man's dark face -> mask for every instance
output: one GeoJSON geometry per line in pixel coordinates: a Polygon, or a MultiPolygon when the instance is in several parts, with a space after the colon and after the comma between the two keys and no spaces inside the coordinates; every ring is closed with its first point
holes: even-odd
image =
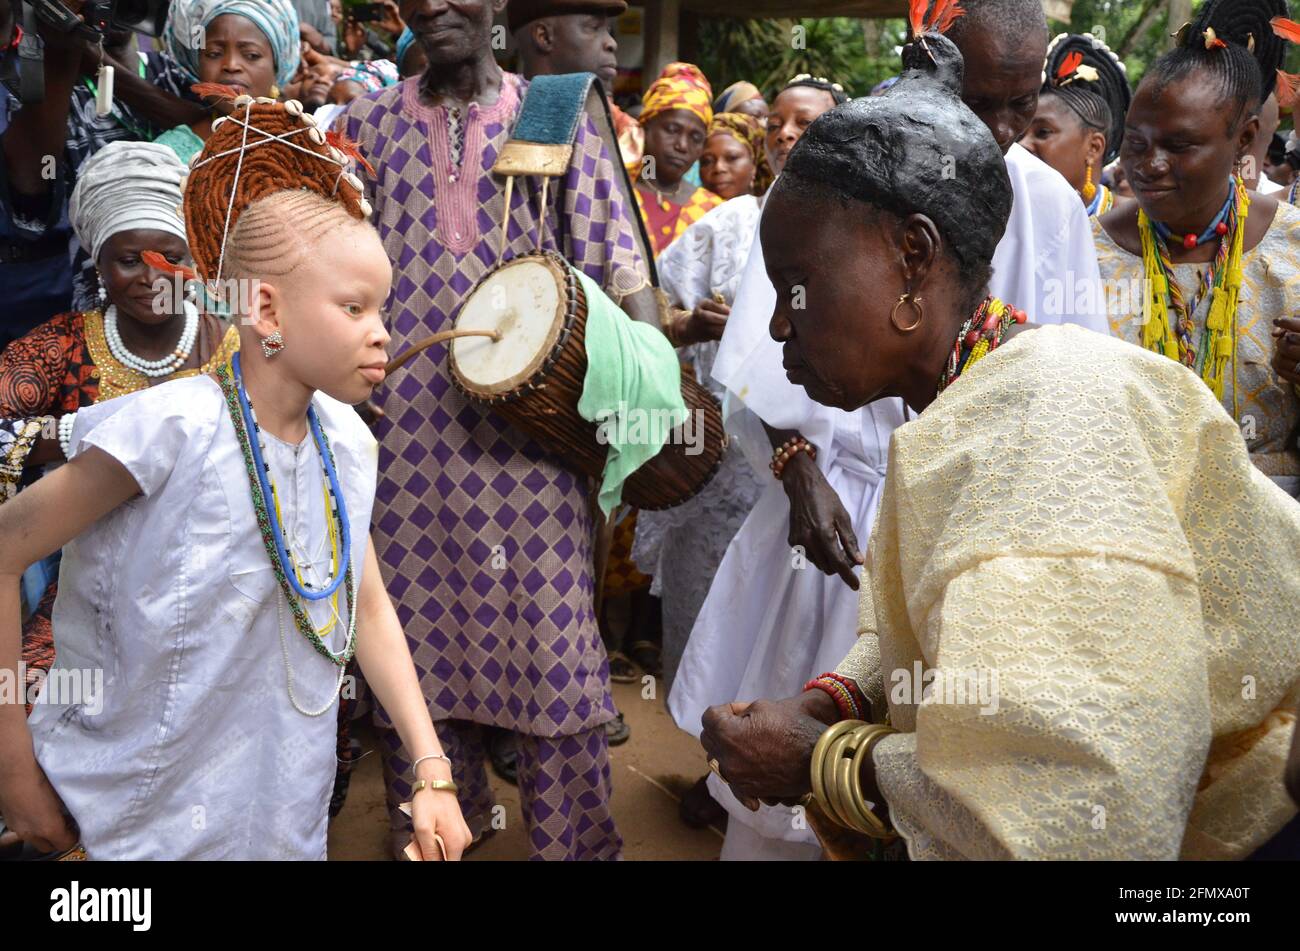
{"type": "Polygon", "coordinates": [[[965,63],[962,99],[990,130],[1004,154],[1026,131],[1036,112],[1048,39],[1046,30],[1037,31],[1030,35],[1004,36],[980,27],[972,27],[960,37],[958,45],[965,63]]]}
{"type": "Polygon", "coordinates": [[[401,0],[400,11],[402,18],[415,35],[427,55],[431,66],[460,63],[480,58],[485,50],[490,50],[493,17],[505,7],[506,0],[401,0]]]}
{"type": "Polygon", "coordinates": [[[572,14],[545,18],[552,23],[553,48],[549,57],[557,73],[591,72],[597,75],[607,92],[612,94],[617,71],[617,44],[610,30],[608,17],[598,14],[572,14]]]}

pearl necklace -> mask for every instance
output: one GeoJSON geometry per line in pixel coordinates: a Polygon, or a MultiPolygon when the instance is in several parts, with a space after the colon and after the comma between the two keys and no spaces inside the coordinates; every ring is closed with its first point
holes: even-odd
{"type": "MultiPolygon", "coordinates": [[[[331,710],[340,695],[346,673],[346,665],[339,665],[338,677],[328,702],[323,706],[314,710],[305,708],[299,701],[294,689],[294,675],[289,656],[283,620],[283,606],[285,598],[281,597],[281,592],[277,592],[275,596],[277,611],[277,625],[287,681],[287,692],[292,705],[299,713],[312,718],[319,717],[331,710]]],[[[349,605],[349,624],[346,650],[353,647],[355,643],[356,605],[353,598],[353,603],[349,605]]]]}
{"type": "Polygon", "coordinates": [[[118,327],[116,305],[109,305],[104,317],[105,338],[112,356],[125,367],[150,378],[158,378],[168,376],[180,369],[188,359],[197,339],[199,319],[197,307],[191,301],[184,301],[184,308],[186,321],[175,351],[160,360],[144,360],[127,349],[120,335],[118,327]]]}

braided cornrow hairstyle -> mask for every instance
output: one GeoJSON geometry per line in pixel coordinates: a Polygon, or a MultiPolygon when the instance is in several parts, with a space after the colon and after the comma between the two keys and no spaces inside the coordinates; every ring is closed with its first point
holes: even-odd
{"type": "Polygon", "coordinates": [[[285,238],[310,237],[341,215],[361,222],[368,218],[371,210],[363,195],[361,180],[347,168],[356,148],[334,133],[325,134],[297,101],[282,102],[238,96],[230,117],[217,119],[201,153],[194,158],[185,188],[184,211],[193,259],[200,277],[210,283],[231,276],[231,262],[273,262],[277,237],[283,257],[285,238]],[[258,208],[274,203],[276,215],[257,214],[258,208]],[[239,227],[246,213],[250,219],[246,228],[239,227]]]}
{"type": "Polygon", "coordinates": [[[842,85],[824,77],[814,77],[809,74],[799,74],[788,81],[776,94],[795,87],[806,87],[821,90],[829,93],[836,105],[844,104],[849,98],[842,85]]]}
{"type": "Polygon", "coordinates": [[[1205,72],[1219,84],[1230,110],[1229,131],[1241,119],[1254,114],[1273,90],[1285,51],[1285,41],[1276,35],[1270,24],[1273,17],[1289,17],[1286,0],[1207,0],[1196,20],[1178,33],[1178,46],[1155,61],[1142,82],[1156,82],[1158,90],[1194,72],[1205,72]]]}
{"type": "Polygon", "coordinates": [[[1106,138],[1106,149],[1102,165],[1109,164],[1118,156],[1125,126],[1125,119],[1132,96],[1124,64],[1102,41],[1089,34],[1060,34],[1051,41],[1045,63],[1045,82],[1040,96],[1057,96],[1078,118],[1084,125],[1103,133],[1106,138]]]}

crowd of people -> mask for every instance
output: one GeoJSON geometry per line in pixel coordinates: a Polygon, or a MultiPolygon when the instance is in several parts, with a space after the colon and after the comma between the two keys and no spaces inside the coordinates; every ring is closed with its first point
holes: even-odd
{"type": "MultiPolygon", "coordinates": [[[[725,826],[724,859],[912,858],[1300,858],[1300,210],[1300,149],[1277,129],[1297,97],[1283,57],[1300,33],[1283,0],[1208,0],[1133,88],[1121,58],[1093,34],[1051,35],[1039,0],[913,2],[897,77],[857,96],[834,78],[801,74],[768,91],[742,80],[717,93],[698,65],[669,63],[625,109],[614,103],[620,0],[391,0],[345,11],[340,0],[173,0],[155,48],[128,29],[94,40],[44,24],[44,98],[0,89],[0,672],[22,686],[0,709],[0,850],[88,858],[322,858],[360,749],[355,726],[365,716],[382,759],[393,858],[458,858],[496,830],[489,766],[518,789],[533,859],[620,859],[609,749],[632,738],[609,684],[658,678],[675,724],[701,740],[701,774],[680,805],[687,824],[725,826]],[[586,359],[642,390],[690,376],[719,406],[728,436],[710,478],[673,508],[606,507],[604,486],[457,376],[460,341],[457,318],[482,282],[530,255],[553,263],[587,301],[586,359]],[[493,23],[504,14],[517,73],[501,68],[493,23]],[[88,671],[102,678],[71,702],[53,687],[88,671]]],[[[25,31],[0,3],[0,57],[18,57],[25,31]]]]}

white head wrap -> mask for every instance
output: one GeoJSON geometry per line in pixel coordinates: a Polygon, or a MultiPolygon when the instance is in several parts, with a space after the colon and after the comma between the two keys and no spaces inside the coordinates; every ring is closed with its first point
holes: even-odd
{"type": "Polygon", "coordinates": [[[150,143],[117,141],[98,151],[82,165],[69,205],[69,220],[80,242],[96,262],[105,241],[121,231],[144,229],[168,232],[183,239],[187,238],[184,222],[177,210],[182,201],[181,179],[188,171],[170,148],[150,143]]]}

